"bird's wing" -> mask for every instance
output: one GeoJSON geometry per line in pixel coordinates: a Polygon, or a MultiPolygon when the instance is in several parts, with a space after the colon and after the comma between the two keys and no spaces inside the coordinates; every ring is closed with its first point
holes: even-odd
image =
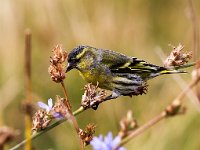
{"type": "Polygon", "coordinates": [[[140,73],[138,74],[143,73],[154,73],[159,72],[165,70],[166,70],[166,68],[157,66],[146,62],[146,61],[138,59],[134,57],[132,57],[131,61],[129,61],[120,66],[116,67],[115,66],[110,68],[112,72],[119,73],[140,73]]]}
{"type": "Polygon", "coordinates": [[[109,50],[103,50],[98,54],[101,54],[101,59],[102,57],[101,63],[104,64],[111,69],[113,69],[117,68],[122,67],[126,64],[130,64],[132,62],[132,58],[130,57],[128,57],[120,53],[109,50]]]}
{"type": "Polygon", "coordinates": [[[146,73],[155,73],[160,72],[166,70],[166,68],[164,67],[162,67],[148,63],[146,61],[139,59],[135,57],[130,57],[123,55],[123,54],[108,50],[104,50],[104,52],[100,54],[102,54],[102,63],[106,65],[112,71],[110,72],[117,73],[135,73],[139,74],[146,73]]]}

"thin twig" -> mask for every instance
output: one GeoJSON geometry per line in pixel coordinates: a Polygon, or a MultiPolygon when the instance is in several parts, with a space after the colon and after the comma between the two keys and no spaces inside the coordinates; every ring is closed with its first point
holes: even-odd
{"type": "Polygon", "coordinates": [[[82,150],[83,150],[84,146],[82,141],[80,137],[79,136],[79,129],[78,124],[75,117],[74,116],[71,109],[70,103],[68,99],[68,95],[63,81],[62,80],[61,85],[63,89],[66,102],[69,114],[70,114],[70,118],[72,121],[74,128],[75,128],[80,141],[80,146],[82,150]]]}
{"type": "Polygon", "coordinates": [[[180,66],[176,66],[175,69],[179,69],[188,68],[193,66],[197,63],[195,62],[190,62],[192,63],[188,63],[180,66]]]}
{"type": "Polygon", "coordinates": [[[193,3],[193,1],[192,0],[188,0],[189,5],[189,9],[190,17],[192,25],[193,31],[193,38],[192,42],[193,40],[192,49],[193,53],[194,61],[196,61],[198,57],[199,41],[199,32],[198,21],[196,16],[195,9],[193,3]]]}
{"type": "Polygon", "coordinates": [[[69,112],[72,113],[71,108],[71,106],[68,99],[68,95],[63,81],[62,80],[61,84],[63,91],[66,101],[67,107],[69,112]]]}
{"type": "MultiPolygon", "coordinates": [[[[194,54],[193,53],[194,57],[195,62],[196,61],[199,55],[198,51],[200,47],[199,42],[199,28],[197,16],[195,12],[195,8],[194,7],[193,2],[192,0],[188,0],[189,5],[190,17],[192,25],[193,33],[192,46],[192,50],[194,54]]],[[[199,90],[200,86],[198,84],[196,87],[196,95],[198,99],[199,102],[199,90]]]]}
{"type": "Polygon", "coordinates": [[[195,79],[191,81],[191,82],[188,86],[188,87],[184,88],[186,89],[182,91],[172,102],[169,106],[167,106],[165,110],[160,113],[152,119],[147,122],[147,123],[142,126],[138,128],[132,132],[125,138],[123,139],[117,147],[116,149],[121,146],[125,144],[135,137],[139,135],[145,131],[149,128],[156,124],[162,120],[168,117],[169,116],[171,116],[177,114],[177,110],[180,108],[181,104],[181,102],[183,98],[187,93],[190,90],[199,82],[200,78],[199,77],[195,79]],[[170,111],[172,112],[169,112],[170,111]]]}
{"type": "MultiPolygon", "coordinates": [[[[24,140],[20,143],[11,148],[10,150],[16,150],[23,146],[25,144],[29,141],[33,140],[37,138],[50,130],[57,126],[66,121],[66,118],[62,119],[56,121],[43,130],[40,131],[33,134],[32,135],[30,138],[24,140]]],[[[80,114],[81,112],[85,111],[83,107],[81,107],[72,113],[74,114],[72,115],[76,116],[80,114]]]]}
{"type": "MultiPolygon", "coordinates": [[[[187,96],[197,109],[199,111],[200,111],[199,102],[196,94],[194,93],[196,92],[191,91],[187,93],[187,96]]],[[[181,75],[175,75],[177,76],[172,76],[177,83],[178,83],[182,90],[186,89],[184,88],[189,84],[185,82],[180,76],[181,75]]],[[[179,67],[174,69],[181,69],[197,65],[198,64],[198,60],[197,62],[193,62],[185,64],[181,66],[177,66],[179,67]]],[[[157,49],[156,52],[159,57],[163,62],[166,57],[164,53],[161,49],[157,49]]],[[[198,88],[198,85],[196,85],[196,88],[198,88]]]]}
{"type": "Polygon", "coordinates": [[[138,128],[127,136],[127,137],[123,139],[120,143],[119,147],[126,144],[126,143],[138,135],[139,135],[152,126],[160,121],[166,117],[166,115],[165,111],[163,112],[162,112],[156,116],[152,119],[142,126],[138,128]]]}
{"type": "Polygon", "coordinates": [[[184,90],[178,95],[176,99],[180,100],[180,102],[187,93],[189,91],[195,86],[196,86],[200,79],[200,78],[195,78],[197,79],[192,80],[188,86],[189,87],[184,88],[186,89],[184,90]]]}

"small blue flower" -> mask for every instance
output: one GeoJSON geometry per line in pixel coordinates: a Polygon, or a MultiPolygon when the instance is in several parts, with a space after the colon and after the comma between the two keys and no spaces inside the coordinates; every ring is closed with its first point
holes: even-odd
{"type": "Polygon", "coordinates": [[[61,119],[65,117],[60,113],[58,112],[54,112],[53,114],[54,118],[61,119]]]}
{"type": "Polygon", "coordinates": [[[48,100],[48,105],[42,102],[38,102],[38,106],[43,109],[45,109],[47,113],[50,112],[50,111],[53,107],[53,102],[51,98],[49,99],[48,100]]]}
{"type": "MultiPolygon", "coordinates": [[[[121,140],[122,139],[118,136],[113,139],[112,133],[110,132],[109,131],[108,135],[103,138],[103,136],[101,135],[98,137],[94,137],[93,140],[89,143],[93,146],[93,150],[112,150],[117,147],[121,140]]],[[[121,147],[120,147],[116,150],[126,150],[125,148],[121,147]]]]}
{"type": "Polygon", "coordinates": [[[42,102],[38,102],[38,106],[43,109],[45,109],[48,114],[54,116],[52,117],[60,119],[64,118],[62,114],[58,112],[55,112],[53,109],[53,101],[50,97],[50,99],[48,99],[48,105],[42,102]]]}

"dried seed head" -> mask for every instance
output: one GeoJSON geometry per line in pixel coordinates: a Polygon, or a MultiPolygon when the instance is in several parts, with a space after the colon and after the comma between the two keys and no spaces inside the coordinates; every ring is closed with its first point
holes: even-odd
{"type": "Polygon", "coordinates": [[[20,133],[19,131],[9,127],[3,126],[5,127],[1,127],[0,130],[0,146],[2,146],[8,142],[12,141],[13,139],[17,137],[20,133]]]}
{"type": "Polygon", "coordinates": [[[32,127],[32,131],[36,131],[36,132],[46,128],[48,126],[52,119],[44,110],[39,110],[34,114],[33,118],[32,127]]]}
{"type": "Polygon", "coordinates": [[[22,110],[27,114],[30,116],[33,116],[33,111],[34,113],[35,108],[32,102],[30,102],[26,100],[26,102],[25,100],[22,104],[22,110]]]}
{"type": "Polygon", "coordinates": [[[50,61],[51,63],[52,61],[52,64],[56,65],[58,63],[62,63],[66,61],[67,56],[67,52],[65,50],[64,52],[61,46],[62,45],[56,45],[56,46],[53,50],[54,55],[53,56],[50,61]]]}
{"type": "Polygon", "coordinates": [[[68,118],[70,117],[70,114],[69,114],[66,102],[66,99],[62,98],[58,96],[57,95],[57,99],[55,104],[52,109],[52,114],[53,114],[55,118],[65,118],[63,117],[68,118]]]}
{"type": "Polygon", "coordinates": [[[98,84],[95,86],[90,83],[86,85],[85,85],[84,89],[85,89],[84,95],[82,97],[81,105],[85,108],[89,108],[95,105],[97,105],[103,101],[106,95],[105,90],[99,90],[98,88],[98,84]]]}
{"type": "Polygon", "coordinates": [[[180,43],[177,47],[173,46],[172,45],[173,49],[170,54],[166,59],[164,62],[164,67],[169,68],[174,68],[174,67],[183,65],[187,63],[192,57],[192,53],[191,51],[189,52],[184,52],[182,51],[184,47],[183,47],[180,43]]]}
{"type": "Polygon", "coordinates": [[[39,131],[46,128],[52,120],[56,118],[60,119],[66,117],[64,118],[69,118],[70,116],[70,115],[67,108],[66,101],[65,99],[58,96],[57,97],[55,104],[56,105],[53,105],[53,101],[50,97],[50,99],[48,99],[48,104],[46,104],[42,102],[38,102],[38,104],[41,109],[36,112],[33,117],[32,130],[35,131],[39,131]]]}
{"type": "Polygon", "coordinates": [[[120,129],[119,136],[122,138],[126,137],[129,133],[131,131],[138,127],[137,121],[133,118],[132,113],[132,112],[130,109],[127,113],[127,115],[123,118],[121,119],[119,125],[120,123],[120,129]]]}
{"type": "Polygon", "coordinates": [[[57,64],[57,66],[53,65],[50,65],[48,69],[48,71],[51,77],[54,82],[58,83],[62,82],[65,78],[65,72],[61,64],[57,64]]]}
{"type": "Polygon", "coordinates": [[[49,65],[48,71],[53,81],[57,83],[62,82],[65,78],[65,64],[64,64],[66,60],[67,56],[67,52],[62,50],[61,46],[59,45],[57,45],[53,50],[54,55],[52,56],[54,57],[50,57],[50,67],[49,65]]]}
{"type": "Polygon", "coordinates": [[[95,127],[97,127],[93,124],[88,124],[84,130],[80,129],[79,130],[79,135],[82,140],[86,146],[87,145],[88,145],[93,138],[95,131],[95,127]]]}
{"type": "Polygon", "coordinates": [[[186,110],[186,107],[182,106],[182,104],[180,100],[181,99],[175,99],[171,104],[166,107],[164,112],[162,113],[165,113],[167,117],[172,117],[172,116],[185,114],[186,110]]]}

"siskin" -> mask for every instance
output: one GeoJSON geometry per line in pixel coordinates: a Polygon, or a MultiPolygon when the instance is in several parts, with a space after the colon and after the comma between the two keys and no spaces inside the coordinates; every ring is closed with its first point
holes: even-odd
{"type": "Polygon", "coordinates": [[[148,63],[144,61],[134,57],[130,57],[110,50],[105,50],[96,48],[89,46],[82,46],[82,45],[75,48],[69,53],[67,61],[68,61],[67,72],[74,68],[78,70],[83,78],[89,83],[95,84],[96,86],[97,82],[100,88],[112,91],[111,95],[105,98],[105,100],[114,99],[120,96],[125,96],[140,95],[146,93],[147,85],[147,80],[151,79],[157,76],[165,74],[181,73],[185,72],[183,71],[169,69],[148,63]]]}

